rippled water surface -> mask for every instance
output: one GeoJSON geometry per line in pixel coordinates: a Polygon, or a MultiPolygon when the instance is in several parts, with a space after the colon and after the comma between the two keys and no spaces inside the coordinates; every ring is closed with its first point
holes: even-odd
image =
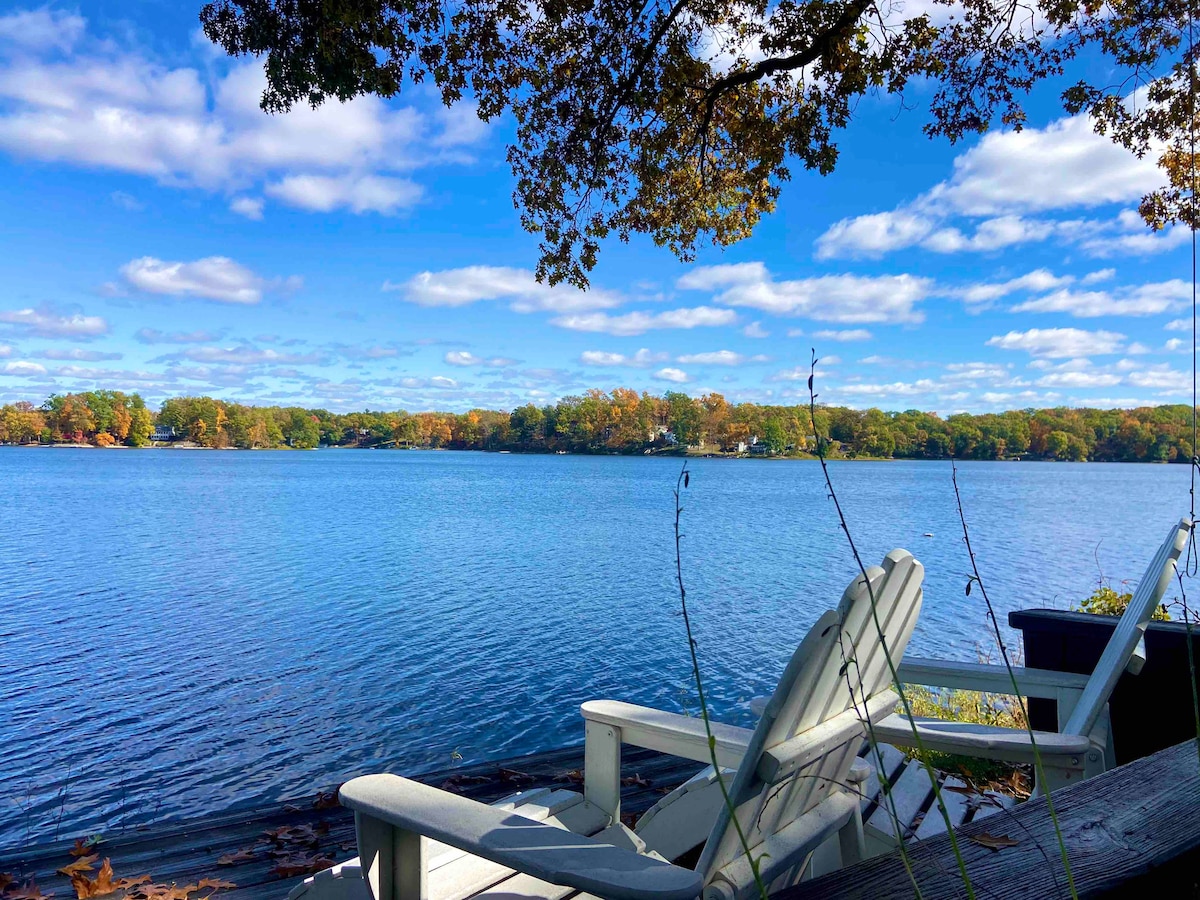
{"type": "MultiPolygon", "coordinates": [[[[602,695],[677,709],[690,705],[689,667],[673,585],[672,492],[678,460],[425,452],[141,452],[0,448],[0,848],[302,795],[368,771],[414,772],[582,741],[578,703],[602,695]]],[[[714,706],[726,721],[746,722],[745,699],[769,690],[787,656],[819,613],[834,604],[855,570],[815,463],[697,460],[684,503],[684,570],[714,706]]],[[[964,499],[985,578],[1001,613],[1027,606],[1065,606],[1091,590],[1099,564],[1113,579],[1136,578],[1187,502],[1186,467],[1084,464],[976,463],[959,467],[964,499]]],[[[833,477],[863,554],[874,562],[895,545],[910,549],[926,564],[926,605],[912,645],[916,651],[970,659],[987,633],[979,593],[964,597],[966,568],[947,463],[834,463],[833,477]]]]}

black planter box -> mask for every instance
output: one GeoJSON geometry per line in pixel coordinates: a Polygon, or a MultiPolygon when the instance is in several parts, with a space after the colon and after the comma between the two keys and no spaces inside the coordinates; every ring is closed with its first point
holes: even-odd
{"type": "MultiPolygon", "coordinates": [[[[1152,622],[1148,626],[1145,637],[1146,661],[1140,675],[1123,674],[1109,701],[1116,761],[1120,765],[1197,736],[1187,645],[1187,628],[1182,622],[1152,622]]],[[[1044,609],[1010,612],[1009,624],[1023,633],[1024,663],[1028,667],[1091,675],[1119,619],[1112,617],[1044,609]]],[[[1056,701],[1029,698],[1030,724],[1037,730],[1058,731],[1056,701]]],[[[1200,668],[1200,626],[1193,624],[1192,646],[1197,664],[1200,668]]]]}

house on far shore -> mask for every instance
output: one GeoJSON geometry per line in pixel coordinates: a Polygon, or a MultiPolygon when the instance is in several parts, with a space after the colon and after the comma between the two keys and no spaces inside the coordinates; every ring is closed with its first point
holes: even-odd
{"type": "Polygon", "coordinates": [[[151,442],[173,442],[179,438],[173,426],[156,426],[151,438],[151,442]]]}

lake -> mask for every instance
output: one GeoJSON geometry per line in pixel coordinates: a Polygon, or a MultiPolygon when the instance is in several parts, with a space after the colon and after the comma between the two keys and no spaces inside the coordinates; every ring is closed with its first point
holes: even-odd
{"type": "MultiPolygon", "coordinates": [[[[311,793],[357,774],[387,770],[410,773],[581,742],[580,701],[601,697],[696,710],[675,584],[671,492],[681,463],[672,459],[385,451],[251,452],[116,451],[8,448],[0,456],[0,847],[105,831],[311,793]]],[[[684,500],[684,574],[712,706],[720,719],[748,725],[747,699],[769,691],[788,656],[819,613],[834,605],[856,569],[815,462],[695,460],[684,500]]],[[[1188,509],[1188,467],[1121,464],[963,463],[958,476],[980,566],[998,613],[1035,606],[1066,608],[1092,591],[1100,571],[1115,581],[1138,578],[1169,528],[1188,509]]],[[[980,593],[964,594],[968,570],[947,462],[831,463],[832,477],[865,561],[875,563],[894,546],[909,548],[926,566],[925,606],[911,646],[918,653],[969,659],[992,644],[980,593]]]]}

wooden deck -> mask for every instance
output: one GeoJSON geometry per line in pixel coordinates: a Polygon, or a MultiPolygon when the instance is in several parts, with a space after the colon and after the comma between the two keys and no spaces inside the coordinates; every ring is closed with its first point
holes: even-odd
{"type": "MultiPolygon", "coordinates": [[[[327,797],[213,815],[181,823],[160,825],[107,836],[92,852],[110,860],[116,879],[150,875],[152,885],[195,886],[203,879],[221,879],[237,886],[217,891],[219,900],[284,900],[290,888],[308,873],[285,877],[279,871],[281,863],[298,865],[320,857],[338,862],[356,855],[352,816],[327,797]]],[[[416,775],[416,779],[487,803],[519,790],[543,786],[570,787],[580,785],[584,748],[577,746],[505,760],[416,775]]],[[[637,816],[701,768],[697,763],[629,746],[623,754],[622,812],[637,816]]],[[[884,764],[906,838],[930,839],[945,827],[938,812],[926,815],[934,799],[927,774],[893,747],[885,747],[884,764]]],[[[0,873],[13,875],[15,886],[34,878],[43,895],[69,900],[76,895],[69,879],[55,871],[75,861],[70,854],[73,840],[52,844],[0,852],[0,873]]],[[[943,792],[956,824],[978,820],[1012,805],[1011,797],[967,795],[954,790],[943,792]]],[[[881,853],[889,849],[883,838],[895,830],[880,798],[878,781],[873,778],[871,796],[863,800],[870,850],[881,853]]],[[[190,895],[133,889],[130,900],[204,900],[213,893],[211,888],[193,890],[190,895]]],[[[104,896],[120,900],[125,892],[119,891],[104,896]]]]}
{"type": "MultiPolygon", "coordinates": [[[[1055,808],[1079,898],[1200,898],[1200,767],[1195,739],[1054,792],[1055,808]]],[[[1040,900],[1070,896],[1046,799],[1036,799],[977,824],[967,824],[956,835],[976,897],[992,900],[1040,900]],[[1011,839],[1015,843],[994,850],[998,836],[1011,839]]],[[[908,900],[917,895],[927,900],[948,900],[966,897],[963,881],[951,851],[949,838],[945,835],[909,843],[909,859],[920,890],[918,894],[895,851],[778,893],[772,900],[908,900]]]]}

